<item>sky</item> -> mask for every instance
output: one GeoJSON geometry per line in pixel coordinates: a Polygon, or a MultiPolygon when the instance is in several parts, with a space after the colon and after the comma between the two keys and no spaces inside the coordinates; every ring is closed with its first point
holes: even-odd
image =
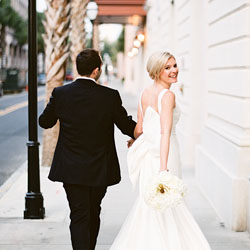
{"type": "Polygon", "coordinates": [[[36,1],[37,8],[36,8],[38,12],[42,12],[46,9],[46,5],[45,0],[38,0],[40,1],[36,1]]]}
{"type": "MultiPolygon", "coordinates": [[[[103,24],[99,26],[99,32],[100,40],[104,40],[105,39],[111,42],[115,41],[118,37],[121,32],[122,28],[122,25],[116,24],[103,24]]],[[[38,12],[42,12],[46,9],[46,5],[45,0],[38,0],[40,1],[36,1],[37,5],[37,10],[38,12]]],[[[86,26],[87,32],[91,32],[91,23],[89,22],[87,22],[87,28],[86,26]]]]}

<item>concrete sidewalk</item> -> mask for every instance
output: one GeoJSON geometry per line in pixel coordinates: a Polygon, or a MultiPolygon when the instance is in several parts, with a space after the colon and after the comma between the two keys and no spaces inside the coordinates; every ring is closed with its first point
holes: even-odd
{"type": "MultiPolygon", "coordinates": [[[[27,187],[26,162],[19,169],[0,189],[0,250],[70,250],[71,248],[69,229],[69,210],[64,191],[61,183],[52,183],[47,178],[49,169],[41,166],[41,188],[44,198],[44,204],[46,212],[46,218],[43,220],[23,220],[24,200],[27,187]]],[[[103,201],[102,208],[102,222],[96,250],[108,250],[120,228],[129,210],[132,205],[136,195],[132,190],[128,175],[126,163],[126,156],[127,152],[126,143],[127,137],[116,131],[116,144],[122,171],[122,182],[118,185],[110,187],[103,201]]],[[[194,171],[191,169],[183,169],[183,177],[189,188],[189,193],[187,199],[188,206],[207,238],[213,250],[250,250],[250,236],[247,232],[241,233],[236,233],[224,228],[214,211],[195,185],[194,176],[194,171]]],[[[121,92],[125,108],[136,118],[137,97],[121,92]]],[[[121,89],[121,84],[115,81],[111,87],[121,89]]]]}

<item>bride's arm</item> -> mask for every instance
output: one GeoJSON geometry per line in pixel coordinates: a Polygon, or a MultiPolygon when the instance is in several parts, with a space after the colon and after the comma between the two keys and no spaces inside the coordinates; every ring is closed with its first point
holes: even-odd
{"type": "Polygon", "coordinates": [[[142,122],[143,120],[141,108],[139,104],[138,103],[137,116],[137,124],[134,130],[134,136],[136,139],[143,133],[142,126],[142,122]]]}
{"type": "Polygon", "coordinates": [[[167,91],[162,98],[160,119],[161,127],[161,131],[160,152],[160,171],[168,170],[167,164],[168,160],[170,142],[170,138],[172,126],[173,116],[173,111],[175,104],[175,96],[173,92],[169,91],[167,91]]]}

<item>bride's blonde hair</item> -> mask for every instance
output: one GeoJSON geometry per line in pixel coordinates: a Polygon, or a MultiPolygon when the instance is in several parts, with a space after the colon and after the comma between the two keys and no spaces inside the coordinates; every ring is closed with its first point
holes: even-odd
{"type": "Polygon", "coordinates": [[[173,57],[174,59],[174,56],[168,52],[164,51],[166,52],[156,52],[151,55],[148,60],[147,65],[146,67],[150,77],[154,80],[158,80],[162,71],[166,64],[169,59],[173,57]]]}

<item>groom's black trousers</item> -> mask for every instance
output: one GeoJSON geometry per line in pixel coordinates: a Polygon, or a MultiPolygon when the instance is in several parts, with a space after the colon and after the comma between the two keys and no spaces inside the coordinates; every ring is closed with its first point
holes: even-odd
{"type": "Polygon", "coordinates": [[[106,192],[107,187],[90,187],[79,185],[72,184],[68,184],[64,183],[64,189],[65,189],[69,205],[71,211],[70,216],[71,221],[70,226],[71,238],[73,250],[95,250],[96,241],[98,234],[100,226],[100,219],[99,217],[101,209],[100,205],[103,198],[106,192]]]}

